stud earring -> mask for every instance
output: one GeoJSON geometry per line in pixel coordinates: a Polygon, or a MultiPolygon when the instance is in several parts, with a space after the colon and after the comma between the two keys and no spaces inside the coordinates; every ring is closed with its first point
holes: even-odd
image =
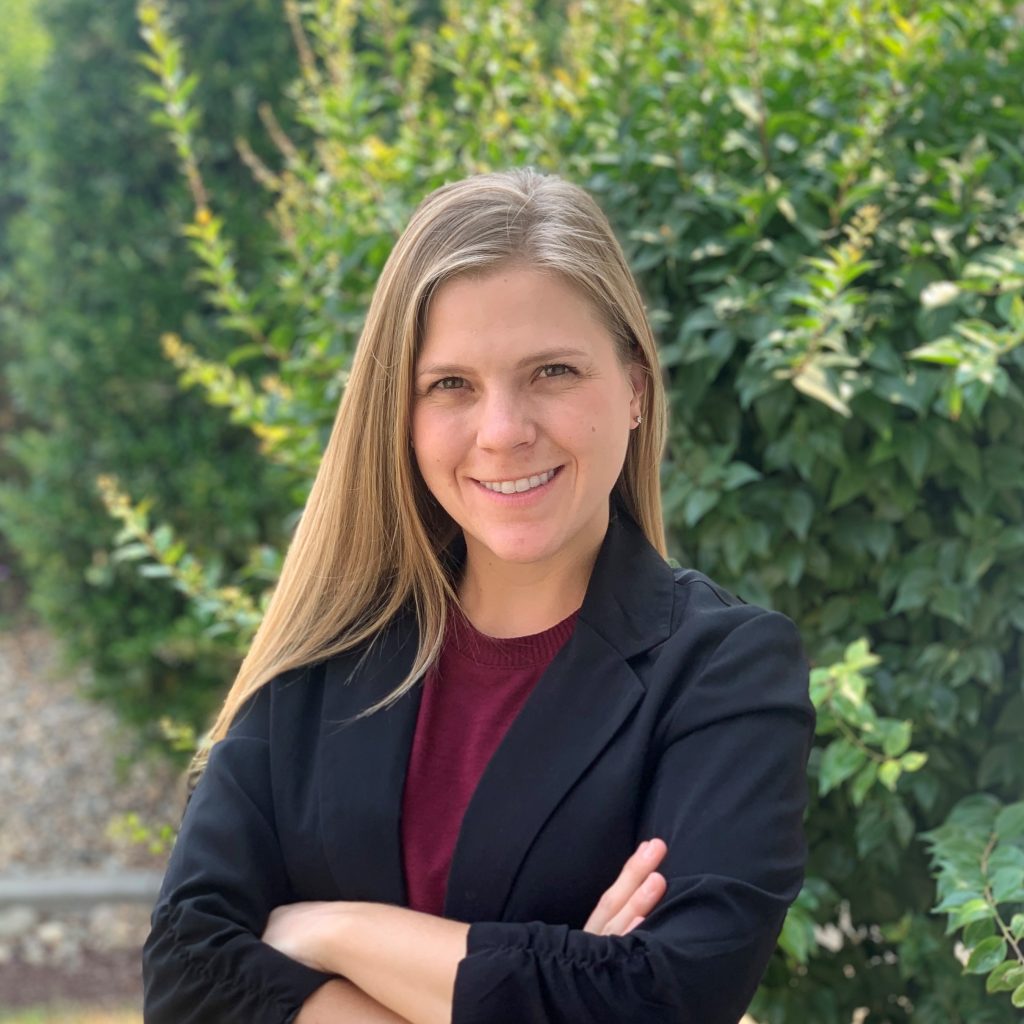
{"type": "Polygon", "coordinates": [[[638,414],[635,418],[635,422],[636,426],[640,425],[642,421],[642,416],[638,414]]]}

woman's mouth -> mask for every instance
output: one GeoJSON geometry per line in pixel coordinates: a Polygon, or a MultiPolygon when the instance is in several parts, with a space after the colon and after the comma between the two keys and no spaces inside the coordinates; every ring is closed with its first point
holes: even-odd
{"type": "Polygon", "coordinates": [[[498,499],[506,502],[526,499],[541,495],[549,489],[552,482],[563,467],[557,466],[539,473],[512,479],[496,480],[473,480],[481,488],[498,499]]]}

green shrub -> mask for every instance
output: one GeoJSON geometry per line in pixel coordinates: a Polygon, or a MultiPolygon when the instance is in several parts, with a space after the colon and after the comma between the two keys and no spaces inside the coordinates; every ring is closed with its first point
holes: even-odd
{"type": "MultiPolygon", "coordinates": [[[[903,16],[881,0],[673,4],[582,0],[538,23],[526,0],[449,0],[439,26],[394,1],[359,19],[356,6],[318,0],[304,5],[300,76],[289,92],[312,144],[288,145],[261,177],[273,194],[280,244],[264,253],[260,283],[245,291],[234,282],[228,217],[199,201],[188,231],[224,328],[238,330],[240,343],[226,363],[216,358],[219,336],[167,337],[164,350],[184,377],[262,438],[268,458],[310,480],[377,272],[417,199],[447,178],[525,161],[566,174],[595,192],[617,225],[648,298],[672,397],[673,430],[665,467],[665,502],[674,553],[749,599],[784,610],[799,623],[815,664],[811,686],[820,717],[809,819],[810,871],[752,1011],[763,1022],[847,1023],[859,1007],[874,1021],[1009,1023],[1024,999],[1024,814],[1024,704],[1020,684],[1024,596],[1024,448],[1020,443],[1024,325],[1024,156],[1021,150],[1022,15],[1010,3],[923,0],[903,16]]],[[[272,577],[276,551],[259,548],[239,586],[204,584],[203,559],[107,479],[107,505],[123,524],[120,555],[192,595],[197,622],[243,649],[260,610],[263,566],[272,577]]],[[[188,173],[199,174],[181,56],[155,2],[141,9],[160,101],[188,173]]]]}
{"type": "MultiPolygon", "coordinates": [[[[23,166],[14,149],[13,126],[23,115],[25,99],[47,54],[48,38],[36,18],[34,0],[10,0],[5,9],[5,27],[0,39],[0,183],[0,224],[7,223],[21,207],[23,187],[18,179],[23,166]]],[[[16,288],[9,268],[14,255],[9,246],[6,232],[0,231],[0,437],[8,436],[18,426],[18,418],[6,386],[2,369],[13,357],[13,329],[6,311],[16,288]]],[[[16,571],[14,552],[0,533],[0,618],[16,611],[23,600],[24,582],[16,571]]],[[[18,475],[18,466],[0,447],[0,478],[12,478],[18,475]]]]}
{"type": "MultiPolygon", "coordinates": [[[[211,708],[216,690],[236,667],[233,648],[202,633],[181,595],[152,587],[107,555],[115,532],[96,491],[95,475],[116,468],[133,490],[151,495],[190,542],[216,554],[228,572],[245,563],[249,546],[265,535],[284,535],[292,478],[263,463],[252,435],[225,422],[195,395],[183,395],[153,338],[170,324],[209,335],[210,309],[198,285],[188,283],[195,266],[177,228],[190,200],[160,131],[147,123],[149,101],[139,92],[149,76],[138,60],[144,49],[130,0],[41,0],[37,6],[52,49],[9,117],[10,135],[18,147],[12,175],[0,178],[0,235],[5,241],[0,318],[6,383],[4,481],[0,489],[0,530],[31,582],[31,605],[66,643],[68,659],[92,664],[97,694],[113,701],[124,715],[144,725],[163,709],[197,719],[211,708]]],[[[203,74],[202,100],[208,139],[203,148],[210,181],[223,192],[239,242],[239,274],[252,273],[253,255],[271,243],[265,198],[251,186],[251,173],[233,156],[236,133],[256,134],[258,98],[277,95],[295,71],[294,51],[278,6],[269,0],[208,5],[197,0],[183,7],[180,27],[203,74]]],[[[207,351],[223,357],[230,346],[211,340],[207,351]]]]}

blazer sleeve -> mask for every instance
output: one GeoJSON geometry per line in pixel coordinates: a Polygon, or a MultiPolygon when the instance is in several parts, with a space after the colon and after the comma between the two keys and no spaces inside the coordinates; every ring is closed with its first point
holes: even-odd
{"type": "Polygon", "coordinates": [[[239,714],[225,738],[214,746],[208,764],[189,800],[153,913],[142,956],[145,1024],[289,1024],[308,997],[331,977],[289,958],[260,940],[271,909],[293,901],[279,846],[272,807],[267,731],[270,696],[270,684],[262,687],[239,714]]]}
{"type": "Polygon", "coordinates": [[[669,850],[659,869],[669,882],[666,894],[642,924],[626,936],[596,936],[561,924],[488,922],[470,925],[466,957],[459,963],[454,990],[453,1024],[615,1024],[625,1021],[672,1024],[735,1024],[748,1007],[772,953],[786,913],[802,886],[807,853],[802,821],[806,803],[806,766],[814,729],[814,711],[808,697],[808,666],[795,625],[781,613],[760,611],[730,631],[671,710],[640,820],[640,838],[662,837],[669,850]]]}

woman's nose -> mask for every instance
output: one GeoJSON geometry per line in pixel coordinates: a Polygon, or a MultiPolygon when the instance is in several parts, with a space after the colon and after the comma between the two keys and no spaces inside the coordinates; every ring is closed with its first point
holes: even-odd
{"type": "Polygon", "coordinates": [[[536,436],[536,426],[527,401],[519,394],[509,391],[495,391],[490,393],[478,404],[477,443],[483,449],[505,450],[533,442],[536,436]]]}

